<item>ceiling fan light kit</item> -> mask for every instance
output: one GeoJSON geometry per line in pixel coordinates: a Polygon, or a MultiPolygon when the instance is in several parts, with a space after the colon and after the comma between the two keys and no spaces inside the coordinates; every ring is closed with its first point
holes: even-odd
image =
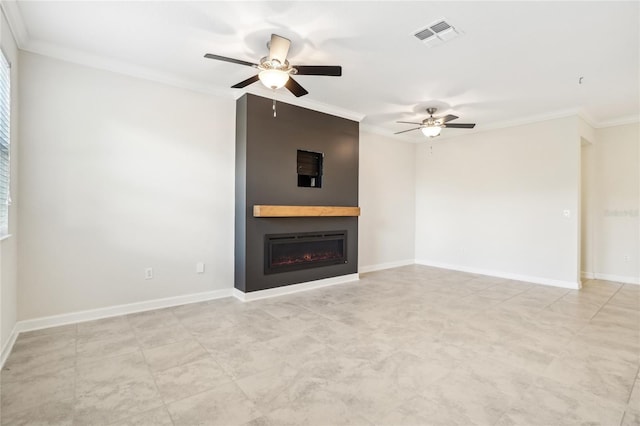
{"type": "Polygon", "coordinates": [[[428,127],[423,127],[422,126],[421,131],[424,135],[425,136],[430,137],[432,138],[440,135],[441,129],[439,126],[426,126],[428,127]]]}
{"type": "Polygon", "coordinates": [[[281,70],[273,69],[266,69],[261,71],[258,75],[260,80],[264,86],[270,89],[276,90],[284,87],[289,79],[289,73],[281,70]]]}

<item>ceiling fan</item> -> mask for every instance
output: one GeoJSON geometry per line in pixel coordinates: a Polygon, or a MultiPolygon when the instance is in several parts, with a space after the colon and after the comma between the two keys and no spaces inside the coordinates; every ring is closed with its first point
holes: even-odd
{"type": "Polygon", "coordinates": [[[427,113],[431,115],[420,123],[401,121],[397,121],[397,123],[420,125],[418,127],[394,133],[395,134],[399,134],[420,129],[425,136],[432,137],[440,136],[439,135],[442,128],[458,128],[471,129],[475,127],[475,123],[448,123],[451,121],[458,119],[459,117],[451,114],[441,117],[433,117],[433,115],[437,110],[437,108],[426,108],[427,113]]]}
{"type": "Polygon", "coordinates": [[[290,40],[272,33],[270,41],[267,45],[269,52],[268,56],[262,57],[259,64],[208,53],[203,56],[206,58],[218,60],[249,66],[259,70],[258,74],[232,86],[232,88],[243,88],[259,80],[267,87],[274,90],[278,89],[284,86],[297,97],[305,95],[309,92],[304,88],[290,76],[295,75],[341,76],[342,72],[341,66],[312,66],[300,65],[292,66],[287,59],[287,55],[291,44],[290,40]]]}

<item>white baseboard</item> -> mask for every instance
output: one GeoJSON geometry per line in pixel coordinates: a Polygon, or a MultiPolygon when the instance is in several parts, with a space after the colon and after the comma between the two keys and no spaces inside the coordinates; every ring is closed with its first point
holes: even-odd
{"type": "Polygon", "coordinates": [[[410,265],[412,265],[415,263],[414,259],[407,259],[403,260],[378,264],[359,267],[359,273],[366,273],[381,270],[410,265]]]}
{"type": "Polygon", "coordinates": [[[14,326],[8,339],[5,343],[0,352],[0,370],[3,368],[5,363],[11,352],[16,341],[17,337],[19,333],[17,330],[16,326],[14,326]]]}
{"type": "Polygon", "coordinates": [[[246,293],[237,289],[233,289],[233,296],[242,301],[247,302],[267,298],[289,294],[296,293],[329,286],[357,281],[359,280],[359,273],[350,274],[302,283],[246,293]]]}
{"type": "Polygon", "coordinates": [[[99,319],[163,308],[205,301],[232,296],[232,289],[222,289],[213,291],[177,296],[134,303],[107,307],[64,314],[19,321],[16,325],[16,331],[21,332],[30,331],[99,319]]]}
{"type": "Polygon", "coordinates": [[[593,279],[596,279],[616,282],[630,284],[640,285],[640,277],[626,276],[615,275],[611,274],[593,273],[593,279]]]}
{"type": "Polygon", "coordinates": [[[448,264],[434,261],[416,259],[414,263],[422,265],[459,271],[508,279],[552,286],[557,287],[573,289],[580,289],[581,285],[580,281],[565,281],[525,275],[516,274],[500,271],[482,269],[457,265],[448,264]]]}

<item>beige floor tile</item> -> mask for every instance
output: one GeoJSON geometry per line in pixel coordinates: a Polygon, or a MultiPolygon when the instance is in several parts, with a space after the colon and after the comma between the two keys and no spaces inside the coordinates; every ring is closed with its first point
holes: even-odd
{"type": "Polygon", "coordinates": [[[620,290],[610,299],[608,303],[612,306],[635,310],[640,310],[640,292],[634,291],[624,290],[620,290]]]}
{"type": "Polygon", "coordinates": [[[327,346],[310,336],[303,334],[290,334],[267,341],[265,344],[269,351],[273,353],[293,366],[301,365],[308,360],[313,358],[314,354],[327,348],[327,346]]]}
{"type": "Polygon", "coordinates": [[[465,364],[442,378],[423,391],[422,395],[426,401],[424,406],[428,413],[440,410],[446,412],[438,417],[444,420],[449,418],[454,422],[462,422],[467,421],[471,424],[494,424],[514,402],[519,400],[528,390],[536,376],[520,369],[501,364],[489,359],[482,359],[465,364]]]}
{"type": "Polygon", "coordinates": [[[73,398],[66,400],[60,400],[39,405],[27,409],[16,413],[6,412],[0,411],[0,424],[4,425],[23,426],[44,425],[71,426],[73,423],[73,398]]]}
{"type": "Polygon", "coordinates": [[[25,411],[34,410],[44,404],[54,404],[58,403],[63,404],[73,399],[75,379],[75,373],[73,368],[69,368],[61,371],[56,371],[46,375],[39,376],[35,378],[13,382],[3,382],[0,391],[0,411],[3,418],[19,418],[25,411]]]}
{"type": "Polygon", "coordinates": [[[397,352],[383,360],[369,365],[365,365],[339,381],[332,381],[322,389],[327,392],[334,395],[348,407],[350,411],[372,422],[387,412],[428,389],[432,383],[445,376],[452,371],[439,365],[427,362],[415,355],[404,352],[397,352]]]}
{"type": "Polygon", "coordinates": [[[75,334],[77,331],[77,324],[69,324],[65,325],[52,327],[36,330],[31,331],[21,332],[19,338],[22,339],[26,339],[39,336],[55,334],[57,335],[64,334],[75,334]]]}
{"type": "Polygon", "coordinates": [[[627,410],[624,414],[623,421],[622,419],[621,426],[636,426],[640,425],[640,411],[627,410]]]}
{"type": "Polygon", "coordinates": [[[633,410],[636,411],[640,412],[640,379],[636,378],[628,403],[628,407],[633,410]]]}
{"type": "Polygon", "coordinates": [[[190,339],[192,336],[191,332],[178,322],[174,324],[168,325],[158,328],[135,328],[134,331],[136,337],[140,345],[144,348],[152,348],[182,341],[190,339]]]}
{"type": "Polygon", "coordinates": [[[313,426],[341,425],[346,426],[370,426],[371,423],[356,413],[336,397],[336,395],[322,390],[319,390],[297,399],[287,407],[279,408],[269,413],[246,424],[246,426],[296,426],[300,425],[313,426]]]}
{"type": "Polygon", "coordinates": [[[165,407],[160,407],[128,418],[124,420],[113,423],[109,426],[173,426],[173,423],[169,414],[165,407]]]}
{"type": "Polygon", "coordinates": [[[124,381],[115,383],[111,382],[97,384],[88,388],[84,387],[76,390],[76,395],[74,419],[74,423],[83,425],[96,424],[107,424],[122,420],[147,411],[151,409],[161,407],[163,404],[153,379],[150,374],[145,376],[140,376],[124,381]]]}
{"type": "Polygon", "coordinates": [[[78,365],[75,389],[75,411],[74,420],[76,424],[106,424],[125,419],[134,415],[162,406],[162,402],[149,368],[142,353],[138,352],[86,362],[78,365]]]}
{"type": "Polygon", "coordinates": [[[301,370],[295,369],[285,363],[253,375],[247,376],[238,380],[237,383],[244,393],[254,402],[261,412],[266,413],[288,406],[295,400],[321,388],[327,384],[330,379],[326,378],[317,377],[305,370],[301,370]]]}
{"type": "Polygon", "coordinates": [[[223,369],[210,357],[206,357],[193,362],[170,368],[154,373],[156,383],[163,400],[167,403],[179,400],[194,395],[221,385],[231,381],[231,377],[225,373],[223,369]]]}
{"type": "Polygon", "coordinates": [[[33,379],[40,377],[45,377],[52,373],[74,367],[76,358],[76,338],[65,333],[60,333],[58,338],[48,342],[50,335],[40,335],[34,338],[30,338],[28,344],[22,339],[18,350],[14,350],[6,361],[1,373],[1,380],[4,382],[12,382],[33,379]],[[38,340],[42,338],[47,338],[46,344],[38,340]]]}
{"type": "Polygon", "coordinates": [[[303,331],[305,334],[329,346],[335,346],[346,345],[350,342],[358,339],[363,335],[357,329],[346,324],[340,323],[332,320],[324,319],[324,320],[316,323],[311,327],[303,331]]]}
{"type": "Polygon", "coordinates": [[[188,426],[201,425],[214,426],[218,425],[222,426],[241,425],[261,416],[254,403],[250,401],[235,383],[231,382],[213,389],[167,405],[175,426],[188,426]]]}
{"type": "Polygon", "coordinates": [[[75,351],[76,339],[76,335],[75,330],[71,330],[53,334],[34,334],[32,331],[24,335],[20,334],[17,339],[13,347],[10,358],[14,358],[21,361],[27,358],[37,357],[54,353],[64,353],[71,349],[75,351]]]}
{"type": "Polygon", "coordinates": [[[170,308],[162,309],[154,310],[132,314],[126,316],[127,320],[133,329],[152,329],[169,327],[174,326],[179,324],[178,318],[174,314],[173,310],[170,308]]]}
{"type": "Polygon", "coordinates": [[[611,425],[619,425],[622,418],[624,407],[599,398],[587,392],[583,392],[574,388],[566,386],[549,379],[538,379],[528,392],[507,411],[496,424],[500,426],[530,425],[535,426],[588,424],[611,425]]]}
{"type": "Polygon", "coordinates": [[[100,359],[96,359],[78,362],[76,366],[76,374],[78,383],[85,381],[96,382],[125,379],[132,376],[146,373],[149,368],[142,353],[139,349],[138,351],[114,357],[100,359]]]}
{"type": "Polygon", "coordinates": [[[75,389],[75,414],[74,419],[76,424],[106,424],[124,419],[163,405],[148,366],[140,350],[136,352],[82,363],[78,365],[75,389]]]}
{"type": "Polygon", "coordinates": [[[116,356],[139,351],[140,347],[138,341],[131,330],[119,335],[118,334],[108,335],[103,338],[92,338],[89,340],[82,340],[77,343],[77,356],[79,361],[89,361],[103,358],[116,356]]]}
{"type": "Polygon", "coordinates": [[[418,396],[391,410],[372,423],[378,426],[405,425],[410,426],[426,425],[439,426],[459,426],[484,425],[484,423],[475,422],[466,414],[464,410],[456,406],[454,401],[449,401],[451,405],[440,406],[433,401],[422,396],[418,396]]]}
{"type": "Polygon", "coordinates": [[[238,325],[230,321],[230,319],[222,319],[212,315],[210,312],[198,312],[180,319],[180,324],[194,336],[203,335],[224,335],[229,333],[234,327],[238,327],[238,325]]]}
{"type": "Polygon", "coordinates": [[[516,343],[512,342],[507,343],[497,342],[492,345],[490,350],[487,354],[488,357],[502,363],[525,370],[530,373],[538,375],[544,373],[557,356],[552,353],[545,352],[543,348],[538,347],[533,344],[516,343]]]}
{"type": "Polygon", "coordinates": [[[635,310],[606,304],[595,316],[592,321],[593,323],[606,324],[628,328],[640,332],[640,310],[635,310]]]}
{"type": "Polygon", "coordinates": [[[208,358],[208,354],[204,347],[197,341],[191,338],[187,340],[143,350],[143,352],[147,362],[153,371],[160,371],[185,364],[202,359],[208,358]]]}
{"type": "Polygon", "coordinates": [[[561,299],[546,307],[544,310],[549,311],[572,318],[586,320],[592,319],[601,308],[603,306],[599,303],[585,302],[581,302],[577,303],[573,301],[567,301],[561,299]]]}
{"type": "Polygon", "coordinates": [[[113,336],[120,336],[131,332],[131,328],[128,322],[124,316],[116,317],[90,321],[77,324],[77,335],[79,343],[91,340],[98,340],[113,336]]]}
{"type": "Polygon", "coordinates": [[[638,364],[633,364],[620,359],[613,358],[608,354],[602,354],[585,346],[585,351],[575,351],[555,359],[549,366],[545,372],[545,376],[557,381],[616,403],[624,404],[628,401],[638,368],[638,364]]]}
{"type": "Polygon", "coordinates": [[[208,342],[204,344],[209,352],[222,368],[233,378],[237,379],[258,373],[279,365],[284,364],[286,360],[279,351],[274,351],[272,347],[268,342],[252,342],[248,343],[240,342],[233,343],[229,345],[220,345],[215,342],[208,342]]]}

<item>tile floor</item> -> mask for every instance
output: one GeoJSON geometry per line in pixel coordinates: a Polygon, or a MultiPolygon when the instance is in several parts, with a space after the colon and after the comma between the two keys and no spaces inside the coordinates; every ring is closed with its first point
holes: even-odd
{"type": "Polygon", "coordinates": [[[590,280],[580,292],[420,266],[408,266],[363,275],[360,282],[247,303],[224,299],[21,334],[1,374],[1,424],[148,425],[505,425],[640,425],[640,286],[590,280]]]}

